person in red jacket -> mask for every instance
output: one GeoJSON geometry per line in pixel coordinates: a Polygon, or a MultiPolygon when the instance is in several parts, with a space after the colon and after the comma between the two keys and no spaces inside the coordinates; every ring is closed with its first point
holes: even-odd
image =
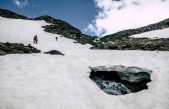
{"type": "Polygon", "coordinates": [[[33,38],[35,44],[39,43],[38,42],[38,38],[36,34],[33,38]]]}

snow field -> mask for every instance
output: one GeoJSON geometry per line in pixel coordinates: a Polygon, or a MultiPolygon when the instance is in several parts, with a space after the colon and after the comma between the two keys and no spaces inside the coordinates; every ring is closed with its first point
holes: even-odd
{"type": "Polygon", "coordinates": [[[130,37],[141,38],[146,37],[154,39],[159,38],[169,38],[169,28],[164,28],[166,29],[162,29],[148,32],[143,33],[130,36],[130,37]]]}
{"type": "Polygon", "coordinates": [[[46,54],[41,53],[37,54],[17,54],[1,56],[0,59],[0,109],[137,109],[169,109],[169,70],[168,66],[169,62],[169,52],[143,51],[121,51],[115,50],[111,51],[107,50],[89,50],[90,45],[85,45],[77,44],[73,43],[73,40],[64,38],[57,35],[52,34],[44,32],[42,27],[40,26],[48,24],[43,21],[37,21],[21,20],[2,18],[1,16],[0,21],[0,42],[17,42],[27,44],[31,43],[35,47],[43,51],[41,52],[56,49],[67,55],[63,56],[54,55],[54,56],[46,54]],[[142,68],[146,68],[153,71],[151,76],[152,82],[148,83],[149,89],[141,91],[137,93],[133,93],[122,96],[115,96],[109,95],[100,90],[98,86],[91,80],[89,78],[89,73],[90,71],[89,66],[99,66],[101,65],[116,65],[137,66],[142,68]],[[32,38],[36,33],[39,37],[39,44],[33,44],[32,38]],[[55,41],[55,37],[58,37],[58,41],[55,41]]]}

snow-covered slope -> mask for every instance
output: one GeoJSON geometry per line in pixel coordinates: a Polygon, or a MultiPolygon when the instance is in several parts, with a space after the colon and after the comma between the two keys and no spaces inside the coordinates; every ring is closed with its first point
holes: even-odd
{"type": "Polygon", "coordinates": [[[51,33],[44,32],[42,26],[46,25],[48,24],[44,21],[37,21],[25,20],[11,19],[0,17],[0,42],[10,42],[19,43],[30,44],[34,46],[43,51],[46,51],[56,49],[66,54],[72,53],[74,54],[75,52],[79,53],[83,48],[87,48],[87,49],[91,47],[91,45],[87,45],[83,46],[80,44],[75,44],[73,43],[74,41],[70,39],[67,39],[63,37],[59,37],[62,35],[51,34],[51,33]],[[38,44],[33,44],[33,36],[36,35],[38,36],[38,44]],[[56,43],[55,37],[58,37],[58,41],[56,43]],[[79,52],[76,50],[80,50],[79,52]],[[77,51],[74,51],[75,50],[77,51]]]}
{"type": "Polygon", "coordinates": [[[0,42],[18,42],[26,44],[30,43],[34,46],[43,51],[51,50],[56,49],[67,55],[63,56],[53,56],[45,54],[28,54],[30,55],[22,54],[8,55],[0,57],[0,109],[169,109],[169,70],[168,66],[169,62],[169,52],[160,52],[138,51],[120,51],[98,50],[89,50],[90,45],[86,45],[76,44],[71,39],[67,39],[58,35],[44,32],[41,26],[47,24],[43,21],[34,21],[0,18],[0,42]],[[137,93],[133,93],[122,96],[116,96],[108,95],[99,89],[93,81],[89,79],[89,73],[90,71],[89,66],[101,66],[103,65],[117,65],[136,66],[149,69],[153,71],[151,78],[152,82],[148,83],[149,89],[141,91],[137,93]],[[39,42],[37,45],[32,43],[32,38],[36,33],[39,37],[39,42]],[[58,41],[55,41],[55,37],[58,37],[58,41]]]}
{"type": "Polygon", "coordinates": [[[152,31],[143,33],[130,36],[131,37],[140,38],[144,37],[151,38],[155,39],[153,38],[169,38],[169,28],[165,29],[164,29],[152,31]]]}

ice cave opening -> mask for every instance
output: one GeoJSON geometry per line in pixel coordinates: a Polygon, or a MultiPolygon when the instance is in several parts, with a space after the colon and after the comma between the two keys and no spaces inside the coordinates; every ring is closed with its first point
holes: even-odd
{"type": "Polygon", "coordinates": [[[117,66],[102,66],[90,67],[91,70],[90,75],[90,79],[94,81],[100,89],[104,91],[106,93],[112,95],[124,95],[126,94],[138,92],[145,89],[148,89],[147,83],[151,81],[151,78],[150,78],[152,71],[150,70],[137,67],[130,67],[119,65],[115,65],[117,66]]]}

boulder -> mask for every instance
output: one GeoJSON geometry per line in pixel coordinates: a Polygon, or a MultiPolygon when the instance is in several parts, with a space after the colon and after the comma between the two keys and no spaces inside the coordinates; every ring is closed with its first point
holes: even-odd
{"type": "Polygon", "coordinates": [[[27,46],[31,51],[33,53],[40,53],[41,51],[31,46],[31,44],[27,44],[29,45],[27,46]]]}
{"type": "Polygon", "coordinates": [[[6,52],[2,50],[0,50],[0,55],[6,55],[6,52]]]}
{"type": "Polygon", "coordinates": [[[46,54],[57,55],[65,55],[59,51],[55,50],[50,50],[52,51],[45,52],[46,54]]]}

